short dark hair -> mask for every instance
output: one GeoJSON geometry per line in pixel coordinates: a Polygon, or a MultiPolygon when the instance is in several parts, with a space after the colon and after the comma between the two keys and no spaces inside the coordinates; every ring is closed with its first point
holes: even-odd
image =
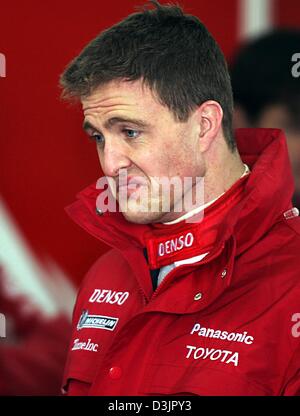
{"type": "Polygon", "coordinates": [[[223,54],[218,45],[207,29],[198,18],[192,15],[185,14],[179,5],[168,4],[162,5],[157,0],[152,0],[139,11],[130,15],[125,19],[102,32],[84,48],[78,56],[70,62],[60,78],[60,84],[63,88],[62,98],[69,99],[87,97],[97,87],[113,80],[120,79],[132,81],[141,79],[143,84],[147,85],[155,93],[162,105],[167,106],[177,121],[185,122],[193,110],[207,100],[216,100],[221,106],[224,114],[222,124],[224,135],[230,149],[234,151],[236,147],[232,130],[233,98],[228,68],[223,54]],[[154,5],[155,9],[146,8],[150,4],[154,5]]]}
{"type": "Polygon", "coordinates": [[[300,78],[293,77],[292,72],[292,56],[296,53],[300,53],[300,30],[296,29],[278,29],[246,43],[238,50],[230,65],[231,78],[234,98],[234,102],[242,107],[251,125],[256,125],[264,109],[271,104],[281,104],[285,105],[291,117],[292,122],[296,128],[300,128],[300,78]]]}

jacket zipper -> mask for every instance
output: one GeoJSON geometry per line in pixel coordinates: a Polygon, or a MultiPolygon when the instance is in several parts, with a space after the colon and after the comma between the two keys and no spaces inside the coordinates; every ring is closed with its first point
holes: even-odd
{"type": "Polygon", "coordinates": [[[143,290],[139,284],[138,282],[138,292],[141,294],[143,302],[143,307],[145,307],[149,301],[148,300],[148,299],[145,294],[143,290]]]}
{"type": "MultiPolygon", "coordinates": [[[[173,276],[174,275],[179,271],[183,269],[191,266],[191,264],[185,264],[187,265],[183,265],[176,267],[170,272],[167,275],[161,283],[156,289],[153,293],[151,298],[149,302],[150,302],[154,299],[161,290],[161,288],[165,286],[173,276]]],[[[222,244],[220,248],[213,256],[208,259],[204,259],[198,263],[194,263],[193,265],[201,265],[206,264],[215,259],[222,251],[225,245],[226,244],[222,244]]]]}

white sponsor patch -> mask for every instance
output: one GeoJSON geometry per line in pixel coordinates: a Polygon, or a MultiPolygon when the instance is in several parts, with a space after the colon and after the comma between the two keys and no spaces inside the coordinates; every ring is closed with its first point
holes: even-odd
{"type": "Polygon", "coordinates": [[[190,359],[191,358],[195,360],[201,359],[205,360],[208,359],[212,361],[218,361],[223,362],[226,364],[233,364],[234,366],[238,366],[239,357],[239,353],[231,351],[211,348],[206,348],[189,345],[185,345],[188,350],[185,359],[190,359]]]}
{"type": "Polygon", "coordinates": [[[90,328],[103,329],[113,331],[115,328],[119,319],[117,318],[105,316],[95,315],[89,315],[88,311],[84,310],[78,322],[77,326],[77,330],[79,330],[83,328],[90,328]]]}
{"type": "Polygon", "coordinates": [[[74,344],[71,350],[73,351],[76,350],[83,350],[95,352],[99,352],[98,351],[99,344],[95,343],[92,343],[90,338],[87,342],[80,341],[78,338],[74,340],[74,344]]]}
{"type": "Polygon", "coordinates": [[[180,237],[169,240],[165,242],[159,244],[158,249],[158,255],[161,257],[167,254],[171,254],[171,253],[179,251],[187,247],[191,247],[193,245],[194,239],[194,235],[190,232],[185,235],[181,235],[180,237]]]}
{"type": "Polygon", "coordinates": [[[95,289],[89,300],[90,303],[102,303],[115,304],[121,306],[126,301],[129,296],[129,292],[119,292],[106,289],[95,289]]]}

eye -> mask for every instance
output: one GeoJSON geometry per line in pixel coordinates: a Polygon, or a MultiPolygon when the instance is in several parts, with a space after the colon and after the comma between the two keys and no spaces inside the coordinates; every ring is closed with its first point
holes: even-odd
{"type": "Polygon", "coordinates": [[[90,136],[91,140],[97,141],[95,142],[98,144],[103,144],[104,142],[104,138],[102,134],[96,133],[90,136]]]}
{"type": "Polygon", "coordinates": [[[137,138],[140,133],[139,131],[131,129],[123,129],[122,132],[125,133],[126,137],[132,139],[133,139],[137,138]]]}

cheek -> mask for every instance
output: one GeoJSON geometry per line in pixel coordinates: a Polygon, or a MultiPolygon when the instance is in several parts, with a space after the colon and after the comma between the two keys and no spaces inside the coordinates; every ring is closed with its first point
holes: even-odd
{"type": "Polygon", "coordinates": [[[135,163],[139,170],[143,172],[146,176],[153,177],[157,177],[166,176],[166,158],[161,154],[157,152],[153,151],[154,152],[145,153],[138,159],[135,160],[135,163]]]}
{"type": "Polygon", "coordinates": [[[99,159],[101,169],[103,169],[103,165],[104,161],[103,152],[99,149],[97,147],[98,161],[99,159]]]}
{"type": "Polygon", "coordinates": [[[178,152],[170,153],[166,155],[164,159],[160,165],[165,167],[166,176],[173,177],[177,176],[182,178],[185,177],[193,177],[199,175],[199,161],[197,160],[197,156],[194,151],[184,152],[182,148],[178,152]]]}
{"type": "Polygon", "coordinates": [[[182,177],[187,176],[194,176],[199,164],[197,153],[193,145],[192,141],[182,135],[181,136],[177,133],[172,135],[173,139],[170,139],[171,136],[166,138],[161,138],[158,143],[152,146],[150,151],[146,154],[144,151],[140,156],[140,160],[142,161],[139,166],[144,172],[150,176],[165,177],[173,177],[178,176],[182,177]],[[164,142],[164,146],[160,144],[164,142]]]}

